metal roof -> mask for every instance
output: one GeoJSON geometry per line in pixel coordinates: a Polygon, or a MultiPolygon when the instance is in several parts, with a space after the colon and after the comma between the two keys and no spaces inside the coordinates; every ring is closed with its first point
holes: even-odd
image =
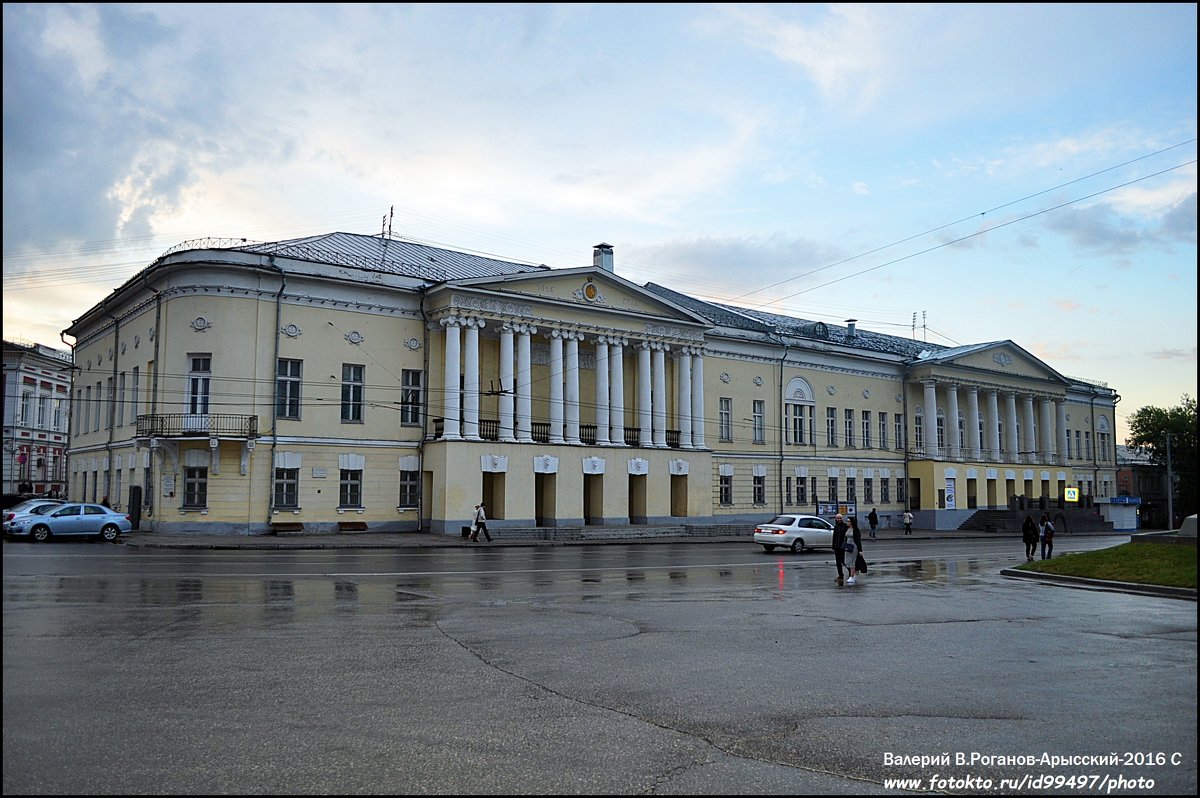
{"type": "Polygon", "coordinates": [[[336,232],[270,243],[240,243],[233,246],[212,247],[252,253],[276,255],[296,260],[334,264],[416,278],[435,282],[551,270],[549,266],[520,263],[440,248],[398,238],[336,232]]]}

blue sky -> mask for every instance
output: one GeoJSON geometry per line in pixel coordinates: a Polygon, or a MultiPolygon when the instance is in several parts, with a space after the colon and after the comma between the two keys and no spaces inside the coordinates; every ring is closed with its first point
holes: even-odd
{"type": "Polygon", "coordinates": [[[688,5],[69,5],[13,3],[3,5],[4,159],[4,336],[61,346],[60,331],[164,250],[191,238],[232,237],[266,241],[337,231],[377,234],[392,207],[392,233],[431,244],[557,267],[588,266],[594,243],[613,244],[617,273],[637,283],[656,282],[693,295],[833,323],[856,317],[859,327],[949,345],[1011,339],[1063,374],[1106,382],[1121,394],[1118,422],[1143,405],[1173,406],[1196,391],[1196,163],[1197,29],[1195,4],[865,5],[786,4],[688,5]]]}

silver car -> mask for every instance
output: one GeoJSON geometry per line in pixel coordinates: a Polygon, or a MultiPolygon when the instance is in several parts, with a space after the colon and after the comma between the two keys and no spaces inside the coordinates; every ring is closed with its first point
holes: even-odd
{"type": "Polygon", "coordinates": [[[35,541],[45,541],[51,537],[92,536],[108,541],[115,541],[121,533],[132,531],[132,525],[127,514],[115,511],[100,504],[82,503],[67,503],[40,514],[31,513],[16,516],[6,524],[5,532],[12,536],[28,536],[35,541]]]}
{"type": "Polygon", "coordinates": [[[65,503],[62,499],[27,499],[3,511],[3,531],[7,534],[12,521],[19,516],[31,514],[42,514],[65,503]]]}
{"type": "Polygon", "coordinates": [[[769,522],[758,524],[755,528],[753,538],[755,543],[762,545],[768,553],[779,547],[789,548],[794,554],[802,553],[805,549],[820,548],[832,548],[832,543],[834,527],[831,523],[817,516],[788,514],[777,516],[769,522]]]}

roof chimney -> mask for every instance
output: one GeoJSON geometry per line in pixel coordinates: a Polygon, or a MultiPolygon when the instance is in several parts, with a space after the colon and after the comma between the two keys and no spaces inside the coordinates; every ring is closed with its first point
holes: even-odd
{"type": "Polygon", "coordinates": [[[613,253],[613,246],[606,243],[601,243],[594,246],[593,266],[611,273],[614,272],[613,253]]]}
{"type": "Polygon", "coordinates": [[[847,324],[847,337],[852,338],[856,337],[856,319],[847,319],[845,323],[847,324]]]}

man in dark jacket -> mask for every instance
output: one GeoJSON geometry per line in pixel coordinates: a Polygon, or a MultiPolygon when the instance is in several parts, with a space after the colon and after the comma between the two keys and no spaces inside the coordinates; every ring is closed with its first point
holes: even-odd
{"type": "Polygon", "coordinates": [[[832,540],[837,571],[836,583],[843,584],[844,580],[843,570],[845,553],[843,548],[846,538],[846,534],[849,527],[845,522],[843,517],[840,513],[835,516],[834,531],[832,540]]]}

